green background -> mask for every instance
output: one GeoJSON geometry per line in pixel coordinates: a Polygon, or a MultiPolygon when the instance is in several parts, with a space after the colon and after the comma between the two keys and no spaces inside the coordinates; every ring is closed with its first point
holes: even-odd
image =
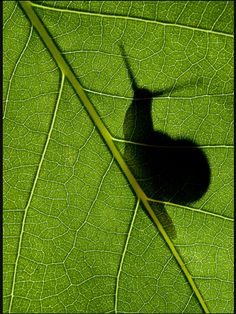
{"type": "MultiPolygon", "coordinates": [[[[3,5],[4,12],[3,31],[4,36],[3,49],[4,76],[3,97],[4,165],[4,279],[4,312],[23,313],[31,312],[54,313],[135,313],[201,313],[203,310],[166,243],[153,223],[140,205],[135,211],[137,200],[124,175],[115,161],[69,82],[65,80],[60,94],[61,72],[17,2],[5,1],[3,5]]],[[[174,137],[187,137],[201,145],[208,158],[211,169],[211,184],[206,194],[198,201],[185,208],[174,204],[165,205],[178,233],[174,244],[200,291],[211,313],[233,313],[233,80],[233,1],[104,1],[36,1],[41,7],[33,7],[78,78],[121,152],[125,144],[115,141],[123,138],[123,125],[125,113],[132,100],[133,92],[119,47],[122,42],[139,85],[154,90],[183,85],[183,88],[169,95],[154,99],[152,115],[155,129],[163,131],[174,137]]]]}

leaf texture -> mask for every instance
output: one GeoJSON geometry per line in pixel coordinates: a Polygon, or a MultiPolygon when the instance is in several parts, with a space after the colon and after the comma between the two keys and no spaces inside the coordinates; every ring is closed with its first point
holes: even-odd
{"type": "Polygon", "coordinates": [[[176,228],[177,236],[171,243],[190,275],[204,302],[204,307],[168,243],[148,215],[128,181],[125,173],[85,108],[85,102],[79,98],[70,80],[42,40],[18,2],[4,1],[4,86],[3,90],[4,166],[4,313],[137,313],[199,313],[203,312],[222,313],[233,313],[233,2],[227,1],[121,1],[37,1],[30,3],[59,49],[61,55],[78,79],[122,157],[126,144],[122,130],[126,111],[132,101],[133,91],[119,47],[123,44],[139,85],[151,90],[174,89],[167,95],[154,98],[152,112],[154,128],[175,137],[186,137],[198,143],[207,156],[211,170],[211,186],[200,200],[185,206],[156,198],[153,202],[164,205],[176,228]]]}

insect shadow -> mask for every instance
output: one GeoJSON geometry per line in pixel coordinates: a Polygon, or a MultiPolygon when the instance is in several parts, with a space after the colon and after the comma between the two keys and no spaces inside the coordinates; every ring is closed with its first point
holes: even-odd
{"type": "MultiPolygon", "coordinates": [[[[153,97],[157,97],[168,93],[173,89],[166,89],[158,91],[152,91],[138,86],[122,45],[120,45],[121,52],[131,81],[133,92],[133,99],[126,113],[123,126],[125,140],[135,143],[135,145],[126,142],[124,157],[130,169],[144,191],[150,198],[185,205],[196,201],[202,197],[209,187],[210,179],[210,169],[208,161],[204,153],[195,142],[185,138],[178,138],[174,139],[164,132],[154,130],[152,119],[152,101],[153,97]]],[[[172,238],[176,238],[176,231],[172,221],[164,207],[163,203],[154,202],[150,202],[150,204],[168,234],[172,238]]]]}

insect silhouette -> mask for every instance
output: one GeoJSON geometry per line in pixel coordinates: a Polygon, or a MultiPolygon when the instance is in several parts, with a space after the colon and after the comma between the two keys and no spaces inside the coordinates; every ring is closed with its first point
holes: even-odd
{"type": "MultiPolygon", "coordinates": [[[[146,88],[142,88],[137,85],[135,78],[122,45],[120,45],[121,52],[126,66],[133,90],[133,99],[126,113],[123,126],[125,140],[138,144],[134,145],[126,142],[124,157],[132,172],[138,181],[144,191],[150,198],[186,205],[200,199],[208,189],[210,181],[210,169],[208,161],[204,153],[195,142],[185,138],[171,138],[168,134],[154,129],[152,119],[152,99],[170,92],[172,89],[168,89],[157,91],[151,91],[146,88]]],[[[154,202],[150,204],[171,238],[176,238],[176,232],[171,219],[167,213],[163,204],[154,202]]]]}

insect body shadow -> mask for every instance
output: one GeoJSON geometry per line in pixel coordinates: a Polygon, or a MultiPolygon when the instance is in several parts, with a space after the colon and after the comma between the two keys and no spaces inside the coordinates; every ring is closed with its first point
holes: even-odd
{"type": "MultiPolygon", "coordinates": [[[[153,92],[145,88],[138,87],[124,51],[123,46],[119,46],[131,81],[132,87],[134,93],[132,102],[126,113],[123,128],[125,140],[140,144],[132,144],[126,143],[125,150],[125,160],[144,191],[149,198],[185,205],[195,201],[201,198],[207,190],[210,182],[210,168],[206,156],[196,143],[188,139],[182,138],[173,139],[168,135],[160,131],[154,130],[152,120],[152,98],[159,96],[171,91],[167,89],[153,92]]],[[[176,238],[176,232],[172,221],[165,209],[162,203],[153,202],[151,205],[157,216],[171,238],[176,238]]]]}

